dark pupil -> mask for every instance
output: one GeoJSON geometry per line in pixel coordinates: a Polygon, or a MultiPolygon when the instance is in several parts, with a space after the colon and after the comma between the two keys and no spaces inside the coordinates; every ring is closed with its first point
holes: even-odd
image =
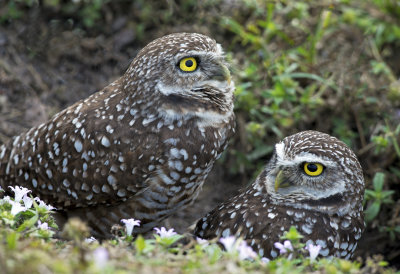
{"type": "Polygon", "coordinates": [[[310,172],[316,172],[318,168],[317,165],[313,164],[309,164],[308,163],[307,168],[310,172]]]}
{"type": "Polygon", "coordinates": [[[193,65],[193,61],[191,60],[187,60],[185,63],[186,66],[188,67],[192,67],[193,65]]]}

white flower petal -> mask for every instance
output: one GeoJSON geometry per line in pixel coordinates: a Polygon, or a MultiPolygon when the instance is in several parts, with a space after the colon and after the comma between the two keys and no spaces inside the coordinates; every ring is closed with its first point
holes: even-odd
{"type": "Polygon", "coordinates": [[[16,215],[21,212],[26,211],[26,208],[23,206],[18,202],[16,202],[10,201],[12,205],[11,214],[15,216],[16,215]]]}
{"type": "Polygon", "coordinates": [[[177,234],[174,230],[173,228],[172,228],[168,230],[164,227],[160,227],[162,228],[160,229],[156,227],[153,229],[157,231],[156,232],[161,238],[165,238],[170,237],[177,234]]]}
{"type": "Polygon", "coordinates": [[[136,220],[133,218],[129,218],[131,219],[121,219],[121,223],[122,222],[125,224],[127,235],[130,236],[132,235],[133,229],[136,226],[140,226],[140,220],[136,220]]]}
{"type": "Polygon", "coordinates": [[[93,259],[95,264],[99,269],[103,269],[106,265],[108,261],[109,257],[109,254],[106,248],[102,247],[99,247],[93,251],[93,259]]]}
{"type": "Polygon", "coordinates": [[[231,252],[236,250],[235,249],[236,240],[235,236],[227,236],[229,237],[224,237],[219,239],[219,243],[220,241],[224,246],[227,252],[231,252]]]}
{"type": "Polygon", "coordinates": [[[316,259],[319,254],[320,250],[321,250],[321,246],[319,245],[308,244],[306,248],[309,252],[310,260],[313,261],[316,259]]]}
{"type": "Polygon", "coordinates": [[[13,187],[14,186],[9,186],[9,188],[11,188],[14,193],[15,196],[14,201],[19,202],[22,200],[23,196],[32,191],[26,188],[17,186],[13,187]]]}

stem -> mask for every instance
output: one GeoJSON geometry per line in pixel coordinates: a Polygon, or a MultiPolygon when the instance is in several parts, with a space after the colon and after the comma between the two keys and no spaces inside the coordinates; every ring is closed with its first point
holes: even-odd
{"type": "Polygon", "coordinates": [[[393,145],[395,150],[398,157],[400,158],[400,147],[397,141],[396,135],[394,133],[391,129],[389,124],[386,118],[385,121],[385,122],[387,126],[389,129],[389,136],[392,140],[393,145]]]}

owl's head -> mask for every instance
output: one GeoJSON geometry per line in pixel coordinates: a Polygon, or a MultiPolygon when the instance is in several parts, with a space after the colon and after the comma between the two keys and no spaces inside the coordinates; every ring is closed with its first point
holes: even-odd
{"type": "Polygon", "coordinates": [[[304,131],[287,137],[275,146],[275,152],[264,173],[260,176],[259,181],[266,189],[273,203],[281,204],[329,213],[346,214],[353,211],[358,212],[362,210],[362,201],[364,193],[364,181],[361,167],[354,153],[342,142],[336,138],[329,135],[315,131],[304,131]]]}
{"type": "Polygon", "coordinates": [[[159,110],[170,116],[190,116],[207,117],[215,115],[221,118],[231,113],[233,108],[233,97],[234,85],[227,65],[222,47],[214,40],[204,35],[193,33],[175,33],[157,39],[150,43],[140,51],[132,63],[126,74],[130,80],[126,84],[127,88],[133,84],[138,87],[137,92],[141,92],[150,99],[155,94],[160,103],[159,110]]]}

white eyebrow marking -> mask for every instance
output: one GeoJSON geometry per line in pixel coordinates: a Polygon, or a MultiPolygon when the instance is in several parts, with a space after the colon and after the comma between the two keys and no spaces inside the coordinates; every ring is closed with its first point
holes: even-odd
{"type": "Polygon", "coordinates": [[[278,143],[275,146],[275,148],[278,159],[279,160],[281,161],[284,160],[284,148],[285,146],[283,142],[282,141],[278,143]]]}

